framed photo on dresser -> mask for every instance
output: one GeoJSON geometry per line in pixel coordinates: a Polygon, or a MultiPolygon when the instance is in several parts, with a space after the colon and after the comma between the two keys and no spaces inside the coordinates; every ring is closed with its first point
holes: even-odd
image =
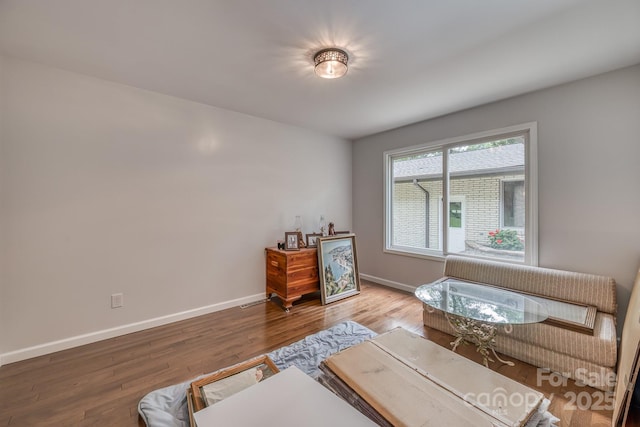
{"type": "Polygon", "coordinates": [[[285,232],[285,250],[298,250],[300,249],[299,238],[299,233],[297,232],[285,232]]]}
{"type": "Polygon", "coordinates": [[[320,233],[309,233],[311,234],[306,234],[306,243],[308,248],[316,248],[317,246],[317,241],[318,237],[324,236],[320,233]]]}

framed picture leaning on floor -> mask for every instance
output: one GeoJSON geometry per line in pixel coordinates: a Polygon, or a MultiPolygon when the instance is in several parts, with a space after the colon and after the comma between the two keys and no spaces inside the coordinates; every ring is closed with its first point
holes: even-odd
{"type": "Polygon", "coordinates": [[[327,304],[360,293],[360,285],[357,261],[356,241],[355,234],[349,234],[347,235],[337,235],[317,238],[318,267],[322,304],[327,304]]]}
{"type": "Polygon", "coordinates": [[[272,360],[266,355],[262,355],[215,372],[191,383],[190,388],[192,400],[193,411],[196,412],[216,403],[241,391],[279,372],[272,360]]]}

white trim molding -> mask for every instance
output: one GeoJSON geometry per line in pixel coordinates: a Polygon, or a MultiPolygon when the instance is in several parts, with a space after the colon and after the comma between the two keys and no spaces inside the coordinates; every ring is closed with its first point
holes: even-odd
{"type": "Polygon", "coordinates": [[[245,304],[250,304],[259,301],[263,301],[265,297],[264,293],[253,295],[210,305],[172,314],[116,327],[80,335],[59,340],[0,354],[0,366],[6,364],[20,361],[83,345],[92,343],[115,337],[156,327],[179,321],[184,320],[238,306],[245,304]]]}
{"type": "Polygon", "coordinates": [[[400,290],[407,292],[414,293],[417,287],[417,286],[408,285],[401,283],[393,281],[366,274],[360,273],[359,275],[361,279],[373,282],[377,284],[400,290]]]}

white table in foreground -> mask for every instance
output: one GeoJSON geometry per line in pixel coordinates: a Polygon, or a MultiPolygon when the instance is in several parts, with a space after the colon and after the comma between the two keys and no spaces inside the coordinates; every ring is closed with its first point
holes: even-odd
{"type": "Polygon", "coordinates": [[[263,381],[202,410],[195,413],[194,417],[198,427],[227,426],[241,427],[303,425],[307,427],[343,427],[376,426],[373,422],[296,367],[291,367],[263,381]]]}

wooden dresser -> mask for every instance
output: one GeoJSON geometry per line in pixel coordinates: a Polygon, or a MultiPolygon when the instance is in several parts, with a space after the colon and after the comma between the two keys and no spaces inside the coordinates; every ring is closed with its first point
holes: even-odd
{"type": "Polygon", "coordinates": [[[305,248],[298,251],[291,251],[279,250],[275,248],[266,248],[266,294],[269,299],[274,292],[282,301],[284,308],[288,312],[294,301],[300,299],[303,295],[316,292],[320,290],[319,285],[317,252],[316,248],[305,248]]]}

